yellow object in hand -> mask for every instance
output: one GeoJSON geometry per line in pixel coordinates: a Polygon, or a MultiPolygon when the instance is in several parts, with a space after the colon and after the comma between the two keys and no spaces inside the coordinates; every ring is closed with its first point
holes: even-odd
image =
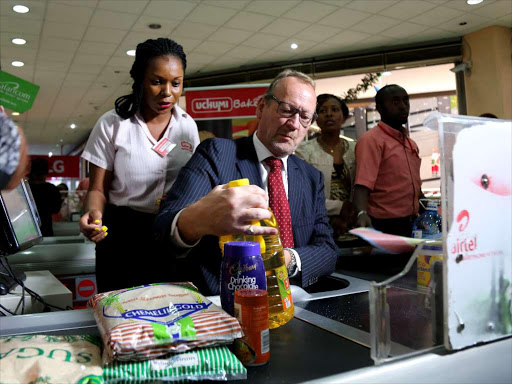
{"type": "Polygon", "coordinates": [[[101,222],[99,221],[101,220],[98,219],[94,220],[95,225],[96,224],[99,224],[101,222]]]}
{"type": "Polygon", "coordinates": [[[107,232],[108,228],[106,226],[102,226],[101,229],[105,232],[107,232]]]}

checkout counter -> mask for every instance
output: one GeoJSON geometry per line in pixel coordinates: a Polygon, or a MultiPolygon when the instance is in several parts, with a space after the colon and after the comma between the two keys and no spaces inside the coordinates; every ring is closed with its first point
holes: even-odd
{"type": "MultiPolygon", "coordinates": [[[[492,323],[488,322],[485,330],[473,326],[475,322],[471,315],[481,316],[481,307],[469,306],[455,295],[460,289],[460,282],[462,259],[471,260],[471,251],[458,249],[454,256],[448,247],[453,240],[449,235],[460,227],[451,224],[456,220],[457,207],[448,200],[457,196],[454,186],[453,159],[446,156],[442,160],[445,164],[443,176],[443,238],[441,249],[444,261],[431,269],[433,285],[419,287],[417,277],[417,260],[420,255],[432,256],[431,252],[439,252],[439,246],[426,242],[416,248],[413,254],[397,255],[375,254],[367,243],[340,241],[341,251],[336,272],[305,289],[291,286],[295,307],[295,316],[288,324],[270,331],[270,360],[266,365],[248,368],[246,383],[298,383],[307,382],[332,383],[512,383],[512,334],[503,318],[492,312],[499,307],[490,305],[492,323]]],[[[99,334],[90,309],[5,317],[0,317],[0,335],[45,334],[99,334]]],[[[32,248],[34,252],[44,252],[43,248],[64,245],[78,257],[69,264],[90,262],[87,255],[88,243],[53,244],[49,242],[32,248]]],[[[468,295],[478,292],[484,277],[489,278],[492,285],[500,279],[497,269],[490,269],[494,273],[484,276],[485,269],[480,266],[481,278],[469,282],[477,288],[471,290],[465,282],[461,285],[468,295]]],[[[512,280],[510,270],[510,236],[506,236],[500,261],[503,265],[501,276],[512,280]]],[[[475,122],[454,121],[456,126],[438,127],[441,137],[453,135],[475,122]]],[[[31,268],[31,263],[23,260],[23,254],[17,266],[31,268]]],[[[479,245],[485,244],[485,233],[480,232],[479,245]]],[[[211,301],[219,301],[218,297],[212,297],[211,301]]],[[[496,303],[504,304],[498,297],[496,303]]]]}

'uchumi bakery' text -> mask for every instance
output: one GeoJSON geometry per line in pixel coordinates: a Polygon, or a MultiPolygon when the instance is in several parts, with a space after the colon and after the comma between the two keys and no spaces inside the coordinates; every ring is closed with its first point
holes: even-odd
{"type": "Polygon", "coordinates": [[[249,108],[255,108],[261,96],[254,98],[249,98],[245,100],[233,99],[229,97],[209,98],[203,98],[197,99],[192,102],[192,109],[194,113],[201,113],[224,112],[228,112],[234,109],[249,108]]]}

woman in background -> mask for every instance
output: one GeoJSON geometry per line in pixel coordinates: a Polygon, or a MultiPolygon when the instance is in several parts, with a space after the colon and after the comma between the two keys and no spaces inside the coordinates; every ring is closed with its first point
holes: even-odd
{"type": "Polygon", "coordinates": [[[336,237],[346,232],[356,222],[351,201],[356,168],[355,152],[355,141],[349,141],[340,137],[340,131],[349,114],[348,106],[338,97],[331,94],[322,94],[317,97],[317,125],[321,128],[321,133],[318,137],[303,143],[297,149],[295,154],[322,172],[324,176],[326,203],[328,214],[336,237]]]}
{"type": "Polygon", "coordinates": [[[118,98],[115,103],[115,110],[109,111],[100,118],[90,136],[82,157],[90,162],[90,183],[85,202],[85,212],[80,221],[81,232],[96,244],[96,274],[98,291],[102,292],[156,282],[172,281],[174,264],[172,258],[157,247],[152,234],[152,224],[161,199],[172,186],[180,170],[190,158],[199,142],[197,126],[191,117],[178,106],[178,101],[183,89],[186,56],[181,45],[167,38],[146,41],[137,45],[135,61],[130,72],[133,79],[132,94],[118,98]]]}

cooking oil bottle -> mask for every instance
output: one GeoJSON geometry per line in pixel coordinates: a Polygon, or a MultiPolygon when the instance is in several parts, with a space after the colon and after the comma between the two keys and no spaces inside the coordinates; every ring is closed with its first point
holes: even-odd
{"type": "MultiPolygon", "coordinates": [[[[219,245],[222,251],[226,242],[231,241],[254,241],[260,243],[261,254],[264,264],[266,273],[269,308],[269,329],[276,328],[285,324],[293,318],[294,312],[294,308],[290,285],[286,266],[283,247],[280,239],[277,221],[271,210],[272,218],[254,222],[253,221],[252,226],[266,226],[276,228],[278,232],[276,235],[228,235],[219,237],[219,245]]],[[[250,184],[249,179],[240,179],[229,182],[229,187],[241,186],[250,184]]]]}

